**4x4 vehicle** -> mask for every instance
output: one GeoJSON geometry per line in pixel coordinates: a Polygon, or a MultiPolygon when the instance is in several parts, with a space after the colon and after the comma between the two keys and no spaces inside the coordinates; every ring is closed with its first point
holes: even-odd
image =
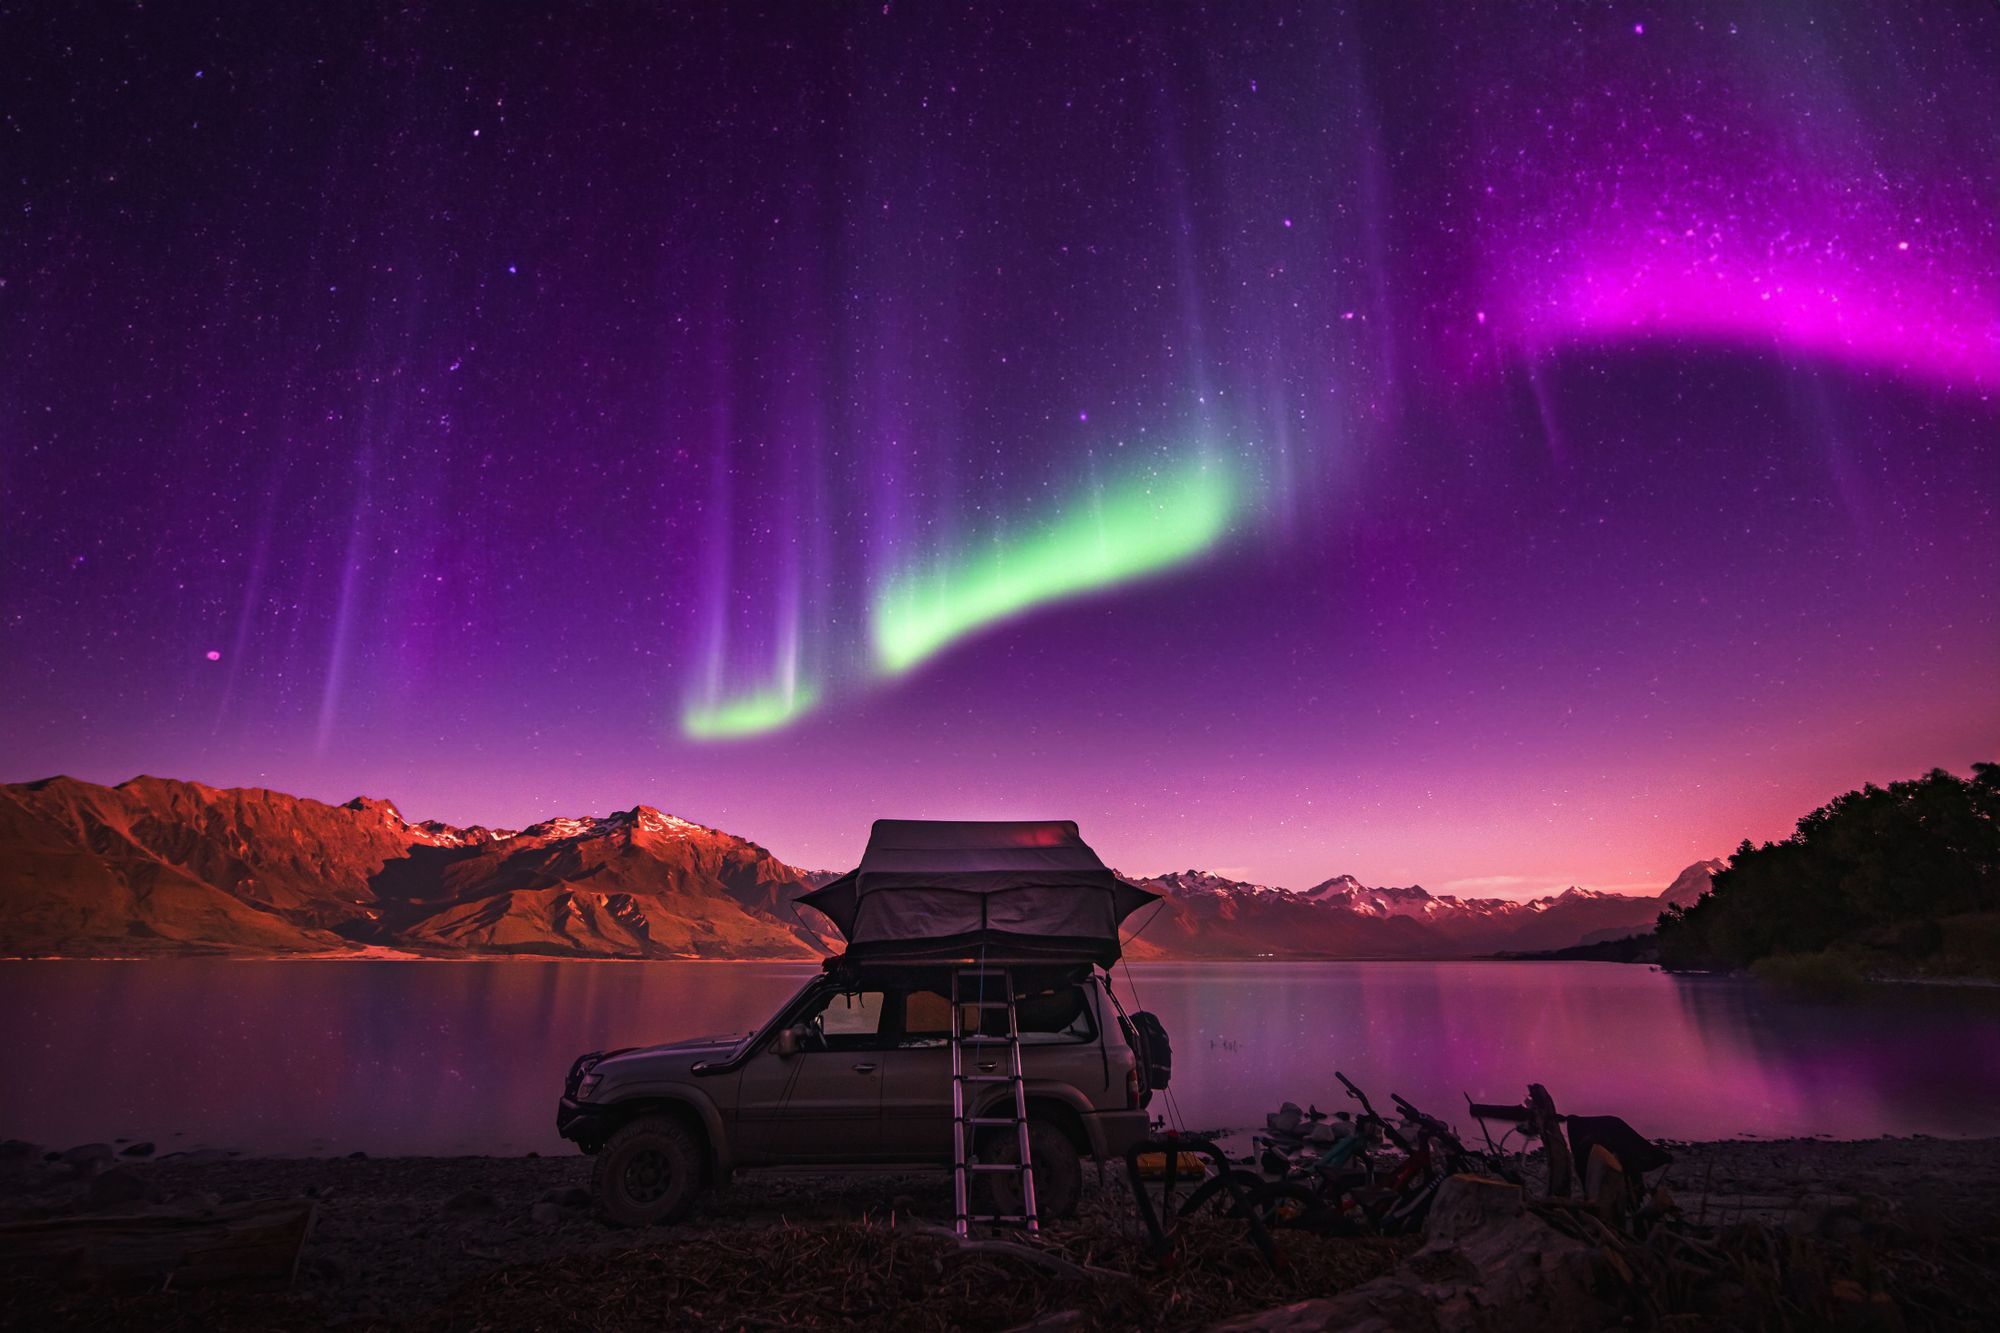
{"type": "MultiPolygon", "coordinates": [[[[739,1168],[945,1166],[953,1162],[952,977],[964,961],[829,964],[754,1033],[583,1055],[570,1068],[557,1116],[558,1132],[597,1157],[593,1184],[600,1211],[627,1226],[671,1222],[685,1215],[704,1189],[739,1168]]],[[[1147,1133],[1145,1071],[1133,1048],[1158,1027],[1131,1027],[1109,991],[1109,976],[1086,964],[1012,964],[1035,1190],[1041,1217],[1073,1215],[1082,1184],[1082,1159],[1114,1159],[1147,1133]]],[[[966,1083],[968,1118],[1012,1117],[1013,1086],[1006,1080],[966,1083]]],[[[971,1145],[979,1160],[1001,1163],[1018,1159],[1017,1130],[981,1129],[971,1145]]],[[[1006,1011],[965,1004],[960,1031],[1005,1036],[1006,1011]]],[[[961,1047],[968,1071],[1006,1072],[1007,1046],[961,1047]]],[[[983,1175],[1000,1212],[1016,1212],[1018,1184],[1011,1173],[983,1175]]]]}

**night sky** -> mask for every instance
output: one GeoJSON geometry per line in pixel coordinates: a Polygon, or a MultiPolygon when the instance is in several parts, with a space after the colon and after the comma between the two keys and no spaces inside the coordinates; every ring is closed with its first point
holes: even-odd
{"type": "Polygon", "coordinates": [[[374,6],[5,5],[0,33],[0,778],[165,776],[397,802],[409,817],[514,824],[648,803],[755,838],[795,864],[849,866],[873,817],[1073,817],[1111,863],[1142,873],[1194,865],[1300,887],[1331,875],[1509,895],[1572,883],[1657,892],[1684,863],[1772,835],[1839,790],[2000,754],[2000,5],[1759,4],[1218,6],[374,6]]]}

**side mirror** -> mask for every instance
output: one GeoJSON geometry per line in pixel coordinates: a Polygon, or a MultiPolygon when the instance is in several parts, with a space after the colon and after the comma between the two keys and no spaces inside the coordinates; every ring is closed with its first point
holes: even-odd
{"type": "Polygon", "coordinates": [[[778,1056],[787,1058],[798,1054],[802,1047],[803,1030],[798,1026],[789,1026],[779,1031],[774,1040],[772,1049],[778,1056]]]}

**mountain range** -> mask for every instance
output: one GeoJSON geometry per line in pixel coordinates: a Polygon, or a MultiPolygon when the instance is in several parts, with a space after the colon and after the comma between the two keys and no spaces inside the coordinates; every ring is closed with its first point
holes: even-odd
{"type": "MultiPolygon", "coordinates": [[[[390,801],[359,797],[339,806],[271,791],[142,777],[111,787],[61,777],[0,787],[0,954],[18,957],[121,957],[211,953],[250,955],[530,955],[602,958],[812,959],[838,945],[828,924],[793,900],[834,875],[790,867],[753,842],[643,805],[601,817],[552,819],[519,830],[408,821],[390,801]]],[[[1197,959],[1462,956],[1563,947],[1648,930],[1663,907],[1698,898],[1720,862],[1691,865],[1659,898],[1575,890],[1526,902],[1433,895],[1420,887],[1371,888],[1343,875],[1297,893],[1191,870],[1131,880],[1162,894],[1161,902],[1134,917],[1129,957],[1197,959]]]]}

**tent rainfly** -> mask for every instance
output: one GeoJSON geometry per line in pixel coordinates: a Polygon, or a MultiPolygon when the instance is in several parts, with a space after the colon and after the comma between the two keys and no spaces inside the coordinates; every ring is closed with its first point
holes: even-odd
{"type": "Polygon", "coordinates": [[[859,868],[798,900],[826,915],[847,939],[850,958],[954,957],[978,949],[1016,957],[1088,960],[1107,966],[1120,956],[1119,925],[1131,913],[1159,896],[1120,880],[1081,839],[1074,821],[946,821],[876,820],[859,868]]]}

